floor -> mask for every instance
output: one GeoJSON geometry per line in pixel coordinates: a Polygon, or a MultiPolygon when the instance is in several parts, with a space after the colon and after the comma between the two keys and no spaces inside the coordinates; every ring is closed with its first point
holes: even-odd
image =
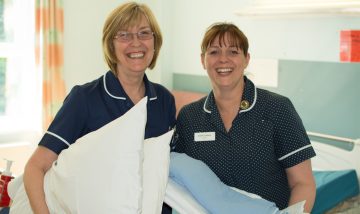
{"type": "Polygon", "coordinates": [[[359,214],[360,212],[360,195],[359,195],[342,202],[332,209],[329,211],[325,213],[327,214],[359,214]]]}

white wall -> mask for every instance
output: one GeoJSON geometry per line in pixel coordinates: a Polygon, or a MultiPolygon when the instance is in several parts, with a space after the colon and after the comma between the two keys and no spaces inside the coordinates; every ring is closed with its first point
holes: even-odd
{"type": "Polygon", "coordinates": [[[107,14],[121,1],[106,1],[106,4],[99,0],[95,1],[79,0],[74,1],[64,1],[64,67],[66,86],[68,90],[76,84],[82,84],[98,77],[106,71],[107,67],[103,58],[101,45],[102,27],[107,14]]]}
{"type": "Polygon", "coordinates": [[[250,46],[249,50],[252,58],[264,58],[287,59],[318,61],[330,61],[334,62],[339,61],[339,32],[343,29],[360,29],[360,16],[356,17],[338,16],[315,16],[275,18],[248,18],[240,17],[234,14],[235,11],[248,4],[250,0],[225,0],[221,1],[217,0],[183,0],[181,1],[172,1],[173,8],[172,13],[172,23],[168,23],[174,28],[170,37],[173,45],[171,50],[171,64],[169,68],[178,73],[205,74],[200,64],[200,45],[201,39],[206,28],[212,23],[218,21],[229,21],[235,23],[242,29],[249,39],[250,46]]]}
{"type": "MultiPolygon", "coordinates": [[[[112,0],[94,0],[90,1],[86,0],[77,0],[75,1],[64,1],[64,67],[66,87],[68,93],[74,85],[81,84],[91,81],[99,77],[109,70],[103,58],[102,46],[101,42],[103,25],[108,14],[116,7],[126,1],[112,0]]],[[[148,0],[146,1],[137,1],[140,2],[146,2],[151,8],[159,20],[157,21],[161,22],[161,18],[162,4],[155,0],[148,0]]],[[[148,71],[151,80],[158,82],[160,82],[162,72],[158,71],[161,66],[161,58],[155,70],[148,71]]]]}
{"type": "MultiPolygon", "coordinates": [[[[200,42],[206,28],[215,21],[228,21],[237,24],[249,38],[250,46],[250,53],[252,58],[294,59],[316,61],[339,61],[339,32],[343,29],[360,29],[360,17],[328,16],[288,17],[284,19],[272,18],[260,19],[243,18],[235,15],[235,11],[241,7],[245,6],[252,0],[146,0],[142,0],[152,8],[161,25],[164,36],[164,42],[159,61],[154,71],[147,71],[150,79],[156,82],[161,82],[171,88],[172,73],[205,74],[200,63],[200,42]]],[[[96,0],[89,1],[83,0],[64,1],[65,23],[64,47],[65,51],[65,75],[66,85],[68,90],[74,85],[83,83],[95,79],[108,70],[103,58],[101,44],[102,27],[107,14],[124,1],[106,0],[108,1],[96,0]]]]}

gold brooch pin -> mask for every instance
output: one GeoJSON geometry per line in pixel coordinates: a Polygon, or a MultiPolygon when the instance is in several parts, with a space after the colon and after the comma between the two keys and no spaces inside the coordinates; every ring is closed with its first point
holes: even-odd
{"type": "Polygon", "coordinates": [[[242,101],[241,101],[240,105],[240,109],[243,110],[244,110],[248,109],[250,105],[248,101],[244,100],[242,101]]]}

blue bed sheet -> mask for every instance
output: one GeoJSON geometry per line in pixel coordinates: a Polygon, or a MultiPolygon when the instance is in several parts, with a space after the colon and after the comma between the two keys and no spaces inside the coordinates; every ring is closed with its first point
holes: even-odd
{"type": "Polygon", "coordinates": [[[311,214],[318,214],[323,213],[332,208],[342,201],[348,198],[355,196],[359,193],[359,184],[357,179],[357,175],[355,170],[343,170],[339,171],[314,171],[313,174],[315,178],[316,184],[316,198],[314,206],[311,214]]]}

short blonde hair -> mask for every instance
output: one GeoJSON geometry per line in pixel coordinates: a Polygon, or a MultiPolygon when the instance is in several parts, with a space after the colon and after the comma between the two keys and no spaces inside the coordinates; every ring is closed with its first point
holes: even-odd
{"type": "Polygon", "coordinates": [[[149,23],[150,27],[154,34],[154,55],[152,61],[148,67],[151,69],[155,68],[156,63],[162,43],[162,35],[159,26],[155,17],[149,7],[144,4],[140,4],[135,2],[129,2],[124,4],[123,4],[113,10],[108,16],[106,20],[103,28],[103,32],[102,43],[105,60],[109,67],[112,72],[117,76],[116,64],[117,66],[117,58],[114,49],[113,41],[116,34],[119,30],[126,29],[132,27],[141,22],[142,17],[145,16],[149,23]]]}
{"type": "Polygon", "coordinates": [[[221,47],[225,42],[226,37],[225,36],[226,34],[229,35],[230,42],[232,43],[231,45],[235,46],[243,51],[245,55],[247,55],[249,46],[247,37],[245,35],[237,26],[231,23],[223,22],[220,22],[210,25],[206,31],[201,44],[201,53],[204,54],[209,46],[211,45],[215,38],[219,37],[219,42],[221,47]]]}

